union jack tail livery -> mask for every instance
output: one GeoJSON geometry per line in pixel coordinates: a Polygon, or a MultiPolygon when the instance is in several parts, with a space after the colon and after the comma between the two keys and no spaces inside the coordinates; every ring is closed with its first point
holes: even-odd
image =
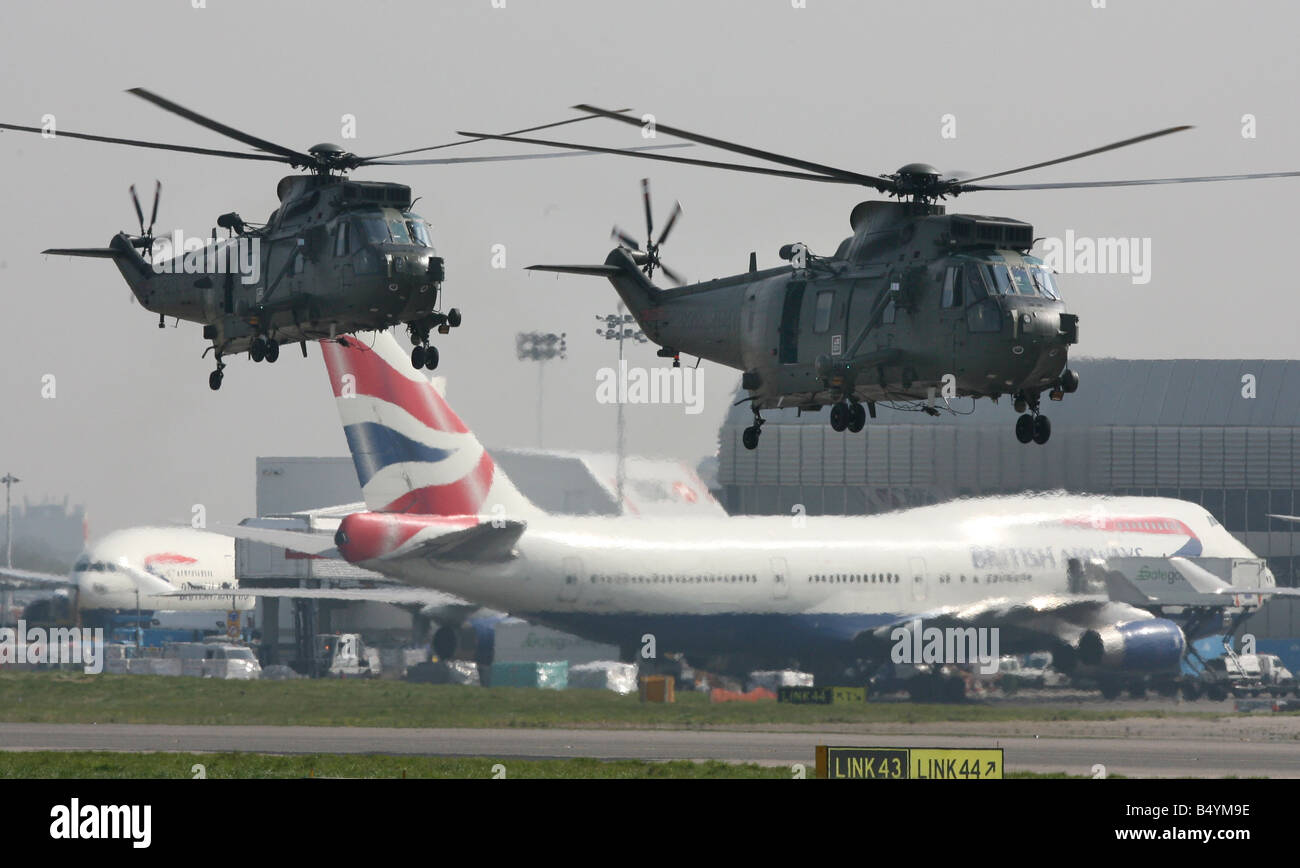
{"type": "Polygon", "coordinates": [[[431,516],[482,516],[490,518],[516,518],[540,514],[496,465],[489,454],[424,375],[411,367],[409,360],[390,333],[378,333],[371,347],[368,334],[320,342],[334,395],[368,509],[374,512],[417,514],[431,516]]]}

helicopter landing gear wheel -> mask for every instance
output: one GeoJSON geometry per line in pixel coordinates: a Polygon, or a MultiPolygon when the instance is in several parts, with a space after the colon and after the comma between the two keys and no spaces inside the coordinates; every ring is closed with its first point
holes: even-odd
{"type": "Polygon", "coordinates": [[[435,346],[431,345],[425,348],[424,359],[424,365],[426,369],[431,371],[437,369],[439,362],[439,352],[435,346]]]}
{"type": "Polygon", "coordinates": [[[224,375],[223,372],[225,365],[221,358],[219,352],[216,356],[216,368],[209,376],[209,386],[211,390],[216,391],[220,389],[224,375]]]}
{"type": "Polygon", "coordinates": [[[1018,418],[1015,428],[1016,436],[1019,442],[1023,444],[1028,444],[1033,440],[1034,434],[1035,422],[1034,417],[1027,413],[1025,413],[1018,418]]]}
{"type": "Polygon", "coordinates": [[[425,360],[425,348],[422,344],[417,344],[412,348],[411,355],[411,363],[413,368],[419,369],[423,368],[425,360]]]}
{"type": "Polygon", "coordinates": [[[448,311],[447,318],[447,325],[453,328],[459,327],[463,320],[461,312],[457,308],[453,308],[448,311]]]}
{"type": "Polygon", "coordinates": [[[264,358],[269,363],[274,363],[279,358],[279,344],[273,340],[267,339],[264,343],[264,358]]]}
{"type": "Polygon", "coordinates": [[[259,336],[254,338],[249,347],[249,358],[255,363],[261,362],[265,357],[266,348],[262,338],[259,336]]]}
{"type": "Polygon", "coordinates": [[[1049,440],[1051,433],[1051,427],[1050,420],[1045,416],[1040,415],[1033,419],[1033,425],[1032,438],[1034,442],[1040,445],[1044,444],[1049,440]]]}
{"type": "Polygon", "coordinates": [[[761,428],[765,421],[760,415],[758,409],[751,403],[751,409],[754,419],[754,424],[743,431],[742,436],[742,443],[747,450],[753,450],[757,448],[761,433],[761,428]]]}
{"type": "Polygon", "coordinates": [[[859,403],[853,402],[849,404],[848,414],[847,429],[852,433],[858,433],[865,427],[867,416],[866,409],[859,403]]]}
{"type": "Polygon", "coordinates": [[[850,411],[847,403],[842,401],[832,405],[830,413],[830,425],[832,429],[837,432],[842,432],[848,427],[850,411]]]}

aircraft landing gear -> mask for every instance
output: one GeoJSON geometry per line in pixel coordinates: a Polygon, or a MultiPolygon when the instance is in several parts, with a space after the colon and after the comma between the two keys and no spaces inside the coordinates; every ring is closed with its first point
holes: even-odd
{"type": "Polygon", "coordinates": [[[758,410],[751,407],[755,421],[754,425],[746,428],[742,434],[742,443],[747,450],[753,450],[757,448],[761,432],[761,427],[765,421],[759,414],[758,410]]]}
{"type": "Polygon", "coordinates": [[[840,432],[847,430],[853,433],[858,433],[865,427],[867,416],[867,410],[862,404],[855,400],[842,400],[832,405],[830,413],[830,424],[833,431],[840,432]]]}
{"type": "Polygon", "coordinates": [[[1046,443],[1050,439],[1051,431],[1050,419],[1040,413],[1040,404],[1037,396],[1028,397],[1021,393],[1016,396],[1014,406],[1016,410],[1023,414],[1018,418],[1015,428],[1016,436],[1019,442],[1026,444],[1033,442],[1041,445],[1046,443]]]}
{"type": "MultiPolygon", "coordinates": [[[[425,368],[429,370],[435,370],[439,362],[439,354],[437,348],[429,343],[429,334],[432,326],[408,323],[408,331],[414,345],[411,354],[412,367],[416,369],[425,368]]],[[[460,319],[459,312],[453,309],[458,323],[460,319]]],[[[447,316],[447,324],[450,324],[451,317],[447,316]]]]}
{"type": "Polygon", "coordinates": [[[250,360],[256,363],[264,360],[272,364],[279,358],[279,344],[272,339],[259,335],[251,341],[248,351],[250,360]]]}
{"type": "Polygon", "coordinates": [[[445,313],[432,313],[419,320],[406,323],[409,336],[414,346],[411,355],[412,366],[417,369],[422,367],[432,371],[437,368],[439,360],[438,350],[430,344],[429,337],[431,331],[436,328],[440,334],[448,334],[451,329],[459,327],[463,321],[463,317],[458,308],[452,308],[445,313]]]}
{"type": "Polygon", "coordinates": [[[842,432],[848,427],[850,412],[847,402],[841,401],[832,405],[830,412],[830,425],[833,431],[838,432],[842,432]]]}
{"type": "Polygon", "coordinates": [[[866,409],[858,402],[854,401],[849,404],[849,416],[847,426],[848,430],[852,433],[858,433],[865,427],[867,416],[866,409]]]}
{"type": "Polygon", "coordinates": [[[223,378],[223,370],[225,366],[219,353],[216,357],[217,368],[209,375],[209,386],[211,390],[216,391],[220,389],[223,378]]]}

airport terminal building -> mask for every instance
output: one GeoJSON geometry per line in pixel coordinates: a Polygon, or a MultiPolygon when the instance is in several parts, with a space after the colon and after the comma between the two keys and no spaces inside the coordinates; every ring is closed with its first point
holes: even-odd
{"type": "Polygon", "coordinates": [[[740,435],[753,419],[747,405],[734,407],[720,433],[718,483],[723,503],[732,514],[789,514],[801,505],[807,514],[868,514],[962,497],[1064,489],[1068,492],[1176,497],[1201,504],[1259,556],[1267,557],[1280,585],[1300,584],[1300,525],[1269,518],[1269,514],[1300,515],[1300,361],[1081,359],[1071,365],[1081,375],[1080,389],[1060,402],[1043,401],[1043,412],[1052,422],[1051,440],[1044,445],[1018,443],[1014,433],[1015,414],[1008,396],[998,402],[952,399],[953,413],[898,412],[882,405],[861,434],[832,431],[827,412],[768,411],[758,450],[745,450],[740,435]]]}

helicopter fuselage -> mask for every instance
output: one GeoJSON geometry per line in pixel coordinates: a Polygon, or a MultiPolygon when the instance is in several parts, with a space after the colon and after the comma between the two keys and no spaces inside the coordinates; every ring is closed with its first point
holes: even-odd
{"type": "Polygon", "coordinates": [[[783,249],[792,264],[666,290],[656,289],[636,271],[636,262],[621,247],[608,256],[609,276],[647,336],[661,346],[741,370],[755,409],[786,407],[814,409],[844,401],[905,401],[1013,395],[1036,407],[1039,393],[1057,388],[1067,364],[1069,346],[1077,341],[1077,318],[1067,313],[1049,269],[1027,252],[1032,245],[1032,226],[1015,220],[944,214],[941,206],[872,201],[854,210],[855,235],[843,241],[833,258],[815,257],[793,244],[783,249]]]}
{"type": "Polygon", "coordinates": [[[119,232],[104,253],[111,255],[141,305],[162,317],[201,323],[218,356],[250,351],[259,340],[264,347],[407,323],[416,342],[427,341],[429,331],[448,322],[437,309],[445,265],[432,245],[428,225],[410,210],[410,188],[400,184],[360,183],[333,177],[287,177],[280,184],[281,205],[262,228],[249,228],[235,215],[228,237],[186,241],[184,252],[175,250],[172,239],[138,239],[119,232]],[[140,245],[148,248],[150,256],[140,254],[140,245]]]}

